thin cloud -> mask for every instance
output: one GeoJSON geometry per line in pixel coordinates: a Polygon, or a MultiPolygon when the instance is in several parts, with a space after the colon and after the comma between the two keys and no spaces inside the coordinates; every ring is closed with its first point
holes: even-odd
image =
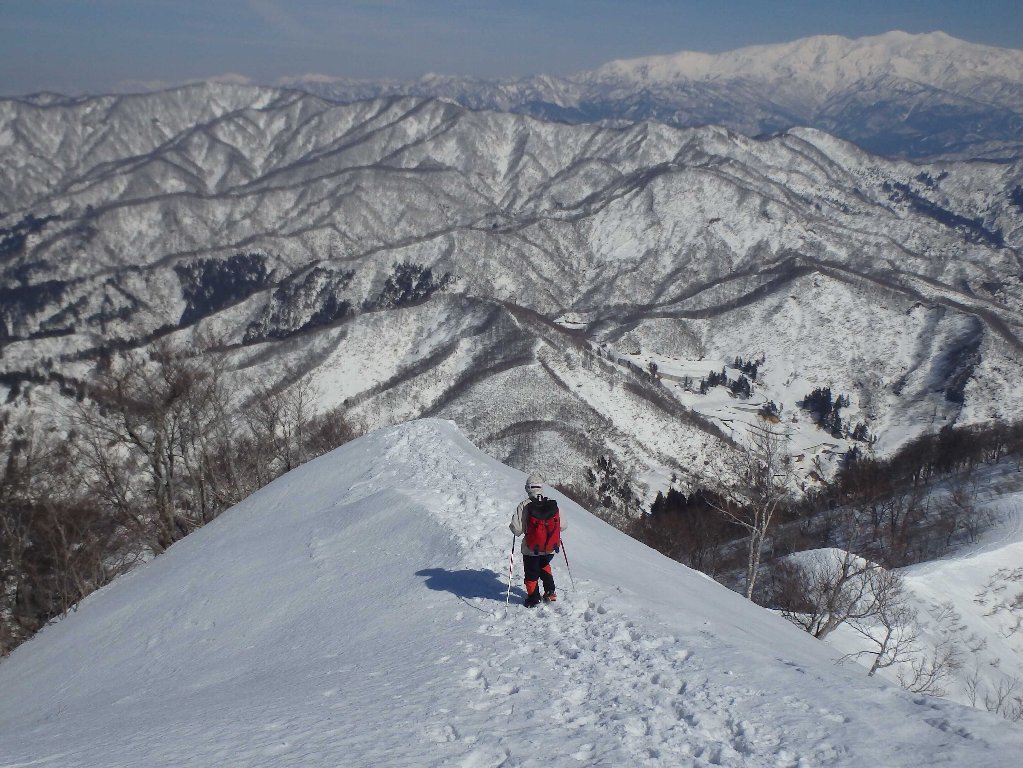
{"type": "Polygon", "coordinates": [[[253,13],[276,31],[289,38],[303,40],[313,40],[318,38],[318,33],[307,27],[272,0],[248,0],[248,6],[253,13]]]}

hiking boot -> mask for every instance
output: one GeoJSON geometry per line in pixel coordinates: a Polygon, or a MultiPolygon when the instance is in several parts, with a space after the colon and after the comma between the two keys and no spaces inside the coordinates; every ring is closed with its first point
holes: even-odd
{"type": "Polygon", "coordinates": [[[542,599],[539,590],[527,594],[527,595],[523,603],[525,607],[535,607],[542,599]]]}
{"type": "Polygon", "coordinates": [[[557,593],[553,591],[544,593],[542,597],[543,601],[548,602],[548,603],[557,601],[557,593]]]}

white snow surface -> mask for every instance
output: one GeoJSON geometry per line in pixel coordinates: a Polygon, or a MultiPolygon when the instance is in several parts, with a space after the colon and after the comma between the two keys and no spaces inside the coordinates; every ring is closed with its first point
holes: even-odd
{"type": "MultiPolygon", "coordinates": [[[[992,711],[998,709],[999,691],[1007,691],[1003,711],[1013,708],[1023,691],[1023,523],[1023,482],[1016,462],[1007,461],[979,469],[970,493],[976,518],[990,514],[991,524],[973,542],[962,544],[944,557],[900,569],[904,588],[903,604],[913,611],[916,642],[895,664],[880,668],[876,674],[893,681],[913,679],[913,666],[952,651],[955,664],[948,666],[935,683],[943,698],[992,711]]],[[[845,623],[828,635],[825,642],[867,667],[873,662],[878,646],[845,623]]],[[[808,563],[831,560],[836,569],[845,553],[840,549],[826,548],[795,553],[791,559],[808,563]]],[[[937,488],[931,503],[940,504],[947,489],[937,488]]],[[[874,637],[881,637],[881,627],[874,623],[874,637]]]]}
{"type": "Polygon", "coordinates": [[[770,80],[797,76],[830,88],[845,87],[867,78],[888,75],[940,87],[949,87],[984,76],[1016,81],[1023,58],[1022,51],[974,44],[955,39],[942,32],[919,34],[892,31],[880,35],[851,39],[835,35],[814,36],[781,44],[754,46],[717,54],[686,52],[610,62],[597,70],[597,74],[644,82],[684,79],[709,79],[729,77],[744,77],[754,80],[770,80]]]}
{"type": "Polygon", "coordinates": [[[1023,728],[966,707],[906,693],[851,666],[836,666],[834,651],[699,574],[659,555],[561,498],[574,586],[561,559],[555,563],[561,601],[531,611],[521,607],[519,585],[505,608],[505,586],[512,541],[506,524],[522,493],[524,476],[479,452],[449,421],[423,420],[376,431],[282,477],[151,562],[86,599],[75,613],[47,628],[0,663],[0,766],[562,766],[1011,766],[1023,750],[1023,728]]]}

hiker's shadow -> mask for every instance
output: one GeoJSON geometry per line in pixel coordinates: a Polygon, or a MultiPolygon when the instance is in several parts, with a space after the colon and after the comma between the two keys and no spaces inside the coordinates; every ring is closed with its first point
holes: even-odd
{"type": "MultiPolygon", "coordinates": [[[[492,571],[477,569],[450,570],[439,568],[431,568],[418,571],[415,575],[424,577],[426,587],[432,590],[449,592],[463,599],[484,599],[504,601],[507,593],[507,584],[503,583],[499,575],[492,571]]],[[[512,593],[517,595],[521,591],[517,588],[513,588],[512,593]]]]}

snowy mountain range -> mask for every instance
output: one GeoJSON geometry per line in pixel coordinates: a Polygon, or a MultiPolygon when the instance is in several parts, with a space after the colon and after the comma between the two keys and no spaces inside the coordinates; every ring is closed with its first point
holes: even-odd
{"type": "Polygon", "coordinates": [[[542,118],[576,122],[654,120],[685,128],[717,123],[750,136],[775,133],[799,126],[814,127],[853,142],[874,153],[907,158],[1011,159],[1023,156],[1023,52],[968,43],[940,32],[919,35],[893,32],[851,40],[840,36],[816,36],[784,44],[756,46],[718,54],[687,52],[612,62],[593,70],[566,77],[543,75],[512,80],[488,81],[463,77],[428,75],[416,81],[359,81],[314,75],[284,79],[277,84],[304,89],[331,99],[347,101],[397,95],[449,98],[471,108],[518,112],[542,118]]]}
{"type": "MultiPolygon", "coordinates": [[[[939,765],[1004,768],[1015,765],[1023,746],[1021,726],[951,702],[909,693],[840,661],[838,652],[699,574],[659,555],[561,498],[572,572],[557,560],[560,602],[528,612],[519,606],[521,569],[516,564],[511,606],[506,607],[509,514],[521,496],[524,476],[478,451],[448,421],[424,420],[376,432],[294,470],[169,549],[167,553],[88,597],[76,610],[0,661],[0,764],[9,765],[139,766],[540,765],[639,766],[902,766],[939,765]]],[[[991,560],[961,570],[956,594],[991,564],[991,560]]],[[[1010,545],[1019,548],[1018,524],[1010,545]]]]}
{"type": "Polygon", "coordinates": [[[280,378],[311,383],[322,407],[344,404],[367,429],[430,414],[455,420],[485,451],[518,467],[536,467],[565,482],[580,481],[597,456],[609,454],[642,477],[652,494],[673,472],[688,483],[714,472],[718,448],[769,400],[781,406],[807,475],[830,468],[853,442],[821,432],[795,403],[820,386],[848,396],[847,423],[864,425],[882,454],[941,424],[1010,420],[1023,415],[1021,309],[1023,305],[1023,163],[913,163],[881,159],[820,131],[802,128],[757,141],[720,127],[681,129],[650,122],[617,127],[546,122],[520,115],[470,110],[446,101],[407,97],[338,104],[299,91],[199,83],[161,93],[74,99],[0,100],[0,384],[10,408],[49,407],[112,349],[139,348],[164,335],[188,344],[206,338],[239,382],[280,378]],[[697,380],[739,358],[760,363],[751,398],[737,398],[721,387],[698,395],[697,380]]]}

